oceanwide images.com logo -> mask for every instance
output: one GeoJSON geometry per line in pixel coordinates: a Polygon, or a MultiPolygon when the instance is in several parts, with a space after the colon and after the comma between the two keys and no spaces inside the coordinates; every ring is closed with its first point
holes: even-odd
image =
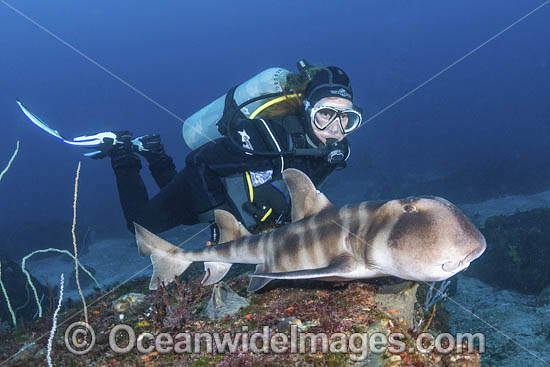
{"type": "MultiPolygon", "coordinates": [[[[136,350],[140,353],[148,354],[155,351],[162,354],[171,353],[181,354],[218,353],[270,353],[281,354],[290,353],[294,354],[317,353],[347,353],[352,361],[363,361],[370,353],[381,354],[387,351],[393,354],[410,353],[431,353],[434,349],[443,354],[455,352],[460,353],[475,353],[474,345],[477,344],[479,352],[483,353],[485,349],[485,338],[483,334],[458,333],[454,335],[443,333],[436,336],[426,333],[419,335],[412,346],[401,333],[335,333],[331,334],[321,333],[299,333],[297,325],[291,325],[288,333],[276,332],[268,326],[263,326],[260,332],[249,332],[248,326],[243,326],[240,331],[232,333],[163,333],[153,334],[145,331],[137,335],[129,325],[119,324],[109,330],[109,347],[114,353],[123,354],[136,350]],[[463,342],[467,342],[467,350],[463,349],[463,342]]],[[[74,322],[65,331],[65,345],[71,353],[82,355],[91,351],[95,345],[95,330],[89,325],[82,322],[74,322]]]]}

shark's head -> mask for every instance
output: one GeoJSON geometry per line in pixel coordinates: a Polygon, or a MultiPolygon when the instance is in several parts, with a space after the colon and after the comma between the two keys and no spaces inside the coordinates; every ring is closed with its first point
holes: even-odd
{"type": "Polygon", "coordinates": [[[437,197],[412,197],[404,199],[388,201],[373,211],[372,216],[372,221],[367,232],[367,247],[366,258],[384,273],[406,279],[421,281],[438,281],[446,279],[467,268],[471,262],[480,256],[486,249],[485,238],[467,217],[455,206],[447,200],[437,197]]]}

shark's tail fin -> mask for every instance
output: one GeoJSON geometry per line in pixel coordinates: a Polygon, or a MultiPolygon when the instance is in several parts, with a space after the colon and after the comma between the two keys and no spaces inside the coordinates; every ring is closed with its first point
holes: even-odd
{"type": "Polygon", "coordinates": [[[153,267],[153,274],[150,282],[149,289],[153,290],[157,289],[159,283],[163,282],[167,284],[173,281],[175,277],[183,273],[192,262],[183,260],[183,253],[181,249],[167,241],[154,234],[138,224],[134,222],[136,238],[139,252],[143,256],[150,255],[153,267]]]}
{"type": "MultiPolygon", "coordinates": [[[[222,210],[215,210],[215,220],[220,230],[220,244],[238,239],[250,235],[250,232],[229,212],[222,210]]],[[[205,262],[204,265],[206,273],[202,281],[205,285],[215,284],[221,280],[227,273],[230,270],[232,263],[216,262],[205,262]]]]}

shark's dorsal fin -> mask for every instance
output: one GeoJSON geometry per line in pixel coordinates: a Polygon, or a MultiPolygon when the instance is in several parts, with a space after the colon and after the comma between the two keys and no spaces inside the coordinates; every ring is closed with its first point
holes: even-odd
{"type": "Polygon", "coordinates": [[[238,239],[242,237],[248,236],[251,234],[242,223],[238,222],[236,218],[229,212],[221,209],[215,209],[214,214],[216,223],[220,231],[220,239],[219,243],[223,243],[238,239]]]}
{"type": "Polygon", "coordinates": [[[283,177],[289,190],[292,204],[291,214],[292,218],[292,223],[320,212],[332,206],[332,205],[325,195],[318,191],[308,176],[299,170],[290,168],[285,170],[283,173],[283,177]]]}

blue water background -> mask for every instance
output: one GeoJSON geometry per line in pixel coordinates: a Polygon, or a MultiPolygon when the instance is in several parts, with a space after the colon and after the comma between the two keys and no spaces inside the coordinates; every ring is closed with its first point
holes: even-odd
{"type": "MultiPolygon", "coordinates": [[[[23,2],[10,0],[10,4],[183,119],[223,94],[227,89],[269,67],[280,66],[294,71],[297,59],[340,66],[351,76],[357,103],[365,108],[367,120],[538,6],[543,1],[387,1],[161,1],[97,0],[90,2],[61,0],[23,2]]],[[[546,181],[550,151],[550,6],[546,6],[375,118],[350,137],[352,152],[348,168],[332,177],[328,184],[332,193],[345,176],[346,190],[355,190],[362,199],[393,194],[409,194],[402,181],[441,178],[454,174],[463,179],[453,191],[462,191],[463,181],[484,182],[497,190],[526,192],[550,189],[550,182],[546,181]],[[493,182],[483,179],[483,172],[493,172],[496,166],[501,175],[493,182]],[[369,181],[378,191],[364,189],[369,181]]],[[[174,156],[178,168],[182,168],[188,151],[181,138],[182,123],[0,2],[0,165],[3,169],[18,140],[22,141],[18,157],[0,184],[0,228],[4,252],[17,257],[31,249],[55,246],[48,231],[65,231],[70,242],[70,227],[58,229],[72,220],[73,185],[77,161],[82,160],[78,209],[79,226],[92,226],[99,234],[112,235],[126,231],[109,160],[94,161],[81,157],[82,150],[62,144],[31,124],[18,109],[14,98],[19,98],[36,114],[69,137],[106,130],[129,129],[137,135],[160,132],[168,152],[174,156]],[[19,234],[32,233],[32,241],[18,242],[19,234]]],[[[156,190],[145,166],[142,172],[152,195],[156,190]]],[[[467,188],[476,200],[476,184],[467,188]]]]}

